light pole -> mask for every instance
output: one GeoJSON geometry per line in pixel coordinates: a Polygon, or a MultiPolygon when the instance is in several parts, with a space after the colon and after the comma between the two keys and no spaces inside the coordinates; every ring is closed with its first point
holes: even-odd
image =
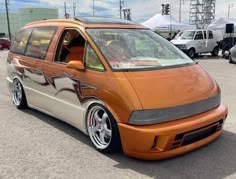
{"type": "Polygon", "coordinates": [[[120,0],[120,6],[119,4],[120,14],[120,20],[122,17],[122,0],[120,0]]]}
{"type": "Polygon", "coordinates": [[[235,4],[231,3],[229,4],[228,5],[228,19],[230,16],[230,9],[234,7],[232,6],[235,4]]]}

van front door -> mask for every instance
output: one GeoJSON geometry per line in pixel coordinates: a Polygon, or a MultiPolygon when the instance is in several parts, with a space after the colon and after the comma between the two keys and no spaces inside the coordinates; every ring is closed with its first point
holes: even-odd
{"type": "Polygon", "coordinates": [[[203,32],[201,31],[197,31],[194,39],[196,46],[195,45],[196,51],[196,53],[202,53],[206,51],[205,48],[206,48],[205,45],[205,40],[203,36],[203,32]]]}
{"type": "Polygon", "coordinates": [[[82,84],[86,83],[86,77],[84,72],[73,69],[67,68],[67,63],[72,60],[74,61],[79,60],[83,61],[85,41],[83,37],[76,29],[69,29],[63,31],[57,47],[56,47],[56,53],[54,57],[52,57],[51,61],[45,61],[41,63],[40,69],[45,79],[45,83],[42,84],[43,88],[43,93],[47,96],[47,100],[44,105],[44,109],[50,113],[54,116],[82,130],[83,131],[84,126],[84,122],[83,122],[85,110],[86,108],[81,101],[82,97],[83,90],[81,87],[82,84]]]}

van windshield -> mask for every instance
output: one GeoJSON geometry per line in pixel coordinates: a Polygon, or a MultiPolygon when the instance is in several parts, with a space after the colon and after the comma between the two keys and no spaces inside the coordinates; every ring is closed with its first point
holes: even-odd
{"type": "Polygon", "coordinates": [[[90,36],[96,44],[113,70],[138,70],[156,68],[166,68],[182,65],[189,65],[194,63],[190,58],[172,44],[162,37],[153,32],[149,30],[139,29],[87,29],[87,31],[90,36]]]}
{"type": "Polygon", "coordinates": [[[180,32],[176,35],[175,39],[180,39],[193,40],[194,39],[195,31],[183,31],[185,32],[180,32]]]}

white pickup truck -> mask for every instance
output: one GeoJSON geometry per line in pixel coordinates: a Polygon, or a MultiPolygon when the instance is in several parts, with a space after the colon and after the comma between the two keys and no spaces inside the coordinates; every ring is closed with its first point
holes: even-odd
{"type": "Polygon", "coordinates": [[[210,52],[213,56],[217,56],[219,52],[219,48],[217,42],[223,39],[222,35],[219,31],[205,30],[187,30],[185,31],[179,32],[171,42],[179,48],[186,53],[192,58],[196,55],[200,53],[208,53],[210,52]]]}

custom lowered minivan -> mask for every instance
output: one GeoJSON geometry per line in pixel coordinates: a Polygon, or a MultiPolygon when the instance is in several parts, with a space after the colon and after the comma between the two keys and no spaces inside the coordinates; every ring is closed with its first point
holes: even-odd
{"type": "Polygon", "coordinates": [[[28,107],[36,109],[62,120],[76,127],[89,136],[96,149],[103,152],[111,152],[123,149],[124,153],[137,158],[153,160],[166,158],[185,153],[204,145],[217,138],[223,131],[223,125],[227,115],[227,107],[219,103],[221,99],[220,90],[217,84],[197,63],[193,61],[176,47],[163,38],[146,28],[133,22],[107,18],[79,18],[81,19],[46,20],[29,23],[18,32],[12,44],[7,61],[7,67],[8,75],[7,80],[12,96],[13,103],[20,109],[28,107]]]}

